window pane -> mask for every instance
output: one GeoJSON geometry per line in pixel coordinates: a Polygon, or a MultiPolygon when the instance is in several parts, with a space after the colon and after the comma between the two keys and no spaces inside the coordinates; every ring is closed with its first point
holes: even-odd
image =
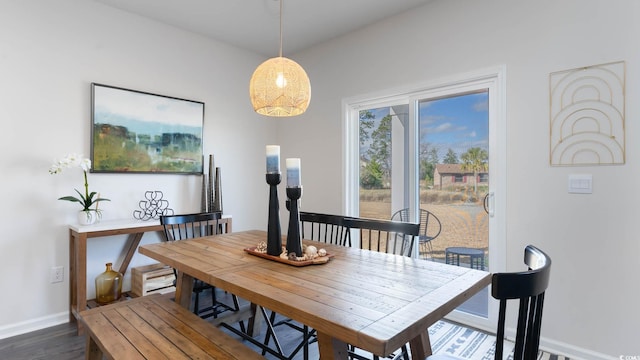
{"type": "Polygon", "coordinates": [[[391,116],[389,107],[363,110],[359,112],[359,154],[360,164],[359,168],[360,174],[359,182],[360,188],[360,216],[370,218],[389,219],[391,215],[391,145],[391,116]]]}
{"type": "MultiPolygon", "coordinates": [[[[484,206],[484,199],[489,187],[488,179],[489,155],[489,134],[488,91],[484,91],[433,99],[426,99],[419,102],[420,154],[420,207],[434,214],[441,221],[442,229],[438,237],[431,242],[431,247],[420,247],[420,256],[464,266],[488,269],[487,259],[489,250],[489,218],[484,206]],[[461,255],[472,251],[485,255],[481,262],[471,262],[470,256],[461,255]],[[465,248],[463,252],[458,248],[465,248]]],[[[484,290],[461,306],[459,310],[486,317],[488,309],[488,294],[484,290]]]]}

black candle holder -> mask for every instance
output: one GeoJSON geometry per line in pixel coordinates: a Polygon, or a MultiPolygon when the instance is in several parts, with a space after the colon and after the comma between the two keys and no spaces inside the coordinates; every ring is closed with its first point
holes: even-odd
{"type": "Polygon", "coordinates": [[[281,181],[281,175],[278,171],[277,173],[266,173],[266,182],[270,185],[269,206],[268,228],[267,235],[267,254],[275,256],[279,256],[282,251],[282,246],[281,229],[279,215],[279,204],[277,186],[281,181]]]}
{"type": "Polygon", "coordinates": [[[286,193],[289,200],[289,223],[286,247],[288,254],[295,253],[297,257],[302,257],[302,246],[300,230],[299,209],[299,200],[302,194],[302,187],[286,187],[286,193]]]}

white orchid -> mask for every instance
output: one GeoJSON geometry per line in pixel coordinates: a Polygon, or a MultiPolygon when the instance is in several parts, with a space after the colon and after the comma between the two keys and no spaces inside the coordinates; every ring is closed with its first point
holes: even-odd
{"type": "Polygon", "coordinates": [[[55,174],[62,173],[63,169],[76,167],[80,167],[83,171],[84,179],[85,194],[84,195],[76,189],[74,189],[78,194],[80,198],[69,196],[65,196],[58,199],[59,200],[63,200],[80,203],[83,207],[83,211],[89,211],[92,205],[96,203],[96,207],[95,211],[100,215],[100,210],[97,209],[97,203],[101,201],[110,201],[109,199],[97,197],[94,199],[97,193],[95,192],[89,192],[88,188],[87,173],[91,168],[91,160],[80,155],[73,153],[60,160],[55,162],[49,169],[50,174],[55,174]]]}

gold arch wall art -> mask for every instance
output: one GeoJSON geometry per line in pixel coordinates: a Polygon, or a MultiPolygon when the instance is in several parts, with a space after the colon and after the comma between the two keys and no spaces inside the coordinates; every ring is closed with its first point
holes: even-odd
{"type": "Polygon", "coordinates": [[[549,78],[550,92],[550,165],[555,166],[625,164],[625,62],[622,61],[551,73],[549,78]]]}

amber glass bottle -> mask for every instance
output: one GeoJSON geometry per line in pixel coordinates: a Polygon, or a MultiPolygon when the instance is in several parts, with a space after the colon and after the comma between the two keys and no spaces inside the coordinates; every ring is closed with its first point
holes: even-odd
{"type": "Polygon", "coordinates": [[[96,302],[101,305],[107,304],[118,300],[121,296],[123,277],[120,273],[112,269],[112,263],[106,263],[106,271],[96,277],[95,281],[96,293],[96,302]]]}

